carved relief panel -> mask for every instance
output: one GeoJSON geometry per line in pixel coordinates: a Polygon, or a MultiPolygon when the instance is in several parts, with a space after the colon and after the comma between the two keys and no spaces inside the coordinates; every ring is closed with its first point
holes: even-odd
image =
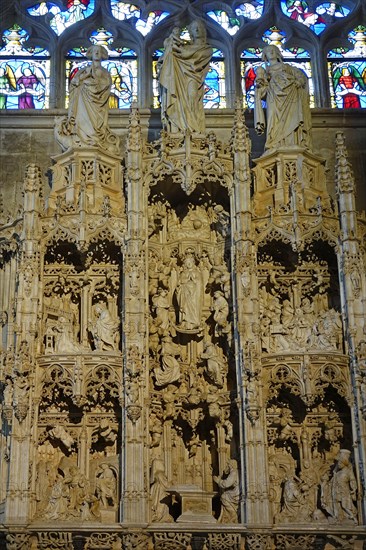
{"type": "Polygon", "coordinates": [[[262,352],[267,353],[299,352],[304,351],[325,351],[343,352],[343,334],[340,310],[340,299],[337,264],[335,254],[329,245],[322,241],[315,241],[307,246],[303,252],[294,252],[289,246],[277,241],[273,241],[259,250],[258,257],[260,318],[262,352]]]}
{"type": "Polygon", "coordinates": [[[149,321],[150,389],[150,488],[152,521],[196,521],[213,522],[218,521],[233,523],[238,521],[239,484],[237,460],[238,456],[234,433],[237,429],[234,400],[236,388],[232,338],[231,284],[229,247],[230,243],[230,218],[226,202],[212,201],[212,195],[199,186],[189,199],[181,193],[163,193],[160,188],[151,196],[149,206],[149,293],[150,315],[149,321]]]}
{"type": "Polygon", "coordinates": [[[98,522],[116,522],[119,501],[122,385],[122,356],[120,348],[121,274],[122,265],[120,249],[109,241],[91,243],[87,251],[81,254],[72,243],[59,241],[48,247],[45,255],[43,284],[44,292],[42,315],[39,365],[37,371],[38,422],[34,434],[36,444],[33,477],[35,517],[49,521],[56,520],[98,522]]]}

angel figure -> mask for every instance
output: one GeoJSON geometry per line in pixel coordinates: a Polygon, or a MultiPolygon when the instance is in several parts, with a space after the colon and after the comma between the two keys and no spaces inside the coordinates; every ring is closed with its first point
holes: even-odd
{"type": "Polygon", "coordinates": [[[42,70],[35,65],[31,65],[28,63],[24,63],[16,72],[15,74],[17,78],[17,86],[19,94],[18,103],[18,109],[36,109],[35,98],[39,101],[44,100],[46,76],[42,70]]]}
{"type": "Polygon", "coordinates": [[[16,90],[16,80],[13,69],[6,63],[0,66],[0,109],[7,109],[7,100],[9,95],[11,95],[11,92],[16,90]]]}
{"type": "Polygon", "coordinates": [[[336,94],[336,98],[341,104],[342,108],[361,108],[360,96],[366,95],[366,84],[360,73],[355,66],[350,65],[346,66],[338,66],[333,74],[334,89],[336,94]]]}

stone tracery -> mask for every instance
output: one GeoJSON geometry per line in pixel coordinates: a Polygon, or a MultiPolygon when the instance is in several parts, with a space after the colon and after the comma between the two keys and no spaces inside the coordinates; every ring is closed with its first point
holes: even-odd
{"type": "MultiPolygon", "coordinates": [[[[2,479],[12,478],[11,506],[3,513],[27,516],[32,528],[40,521],[45,530],[36,535],[8,533],[8,547],[32,543],[33,547],[69,545],[76,541],[75,522],[83,526],[84,547],[183,548],[191,544],[238,548],[245,537],[248,548],[271,544],[313,544],[317,535],[288,535],[288,524],[302,528],[311,522],[328,533],[331,527],[354,528],[361,537],[362,477],[359,455],[363,452],[354,437],[364,429],[364,327],[362,295],[365,285],[357,227],[351,176],[341,135],[337,137],[337,192],[341,221],[325,187],[324,162],[306,147],[274,149],[255,161],[253,188],[249,168],[250,145],[241,108],[236,109],[231,142],[224,145],[214,134],[177,136],[163,130],[160,140],[148,143],[143,136],[138,110],[133,109],[130,118],[123,175],[118,158],[98,144],[70,149],[55,158],[52,190],[45,205],[40,199],[40,172],[34,165],[26,169],[24,215],[19,231],[17,284],[4,307],[6,353],[2,356],[2,448],[7,463],[1,469],[2,479]],[[100,528],[124,522],[127,531],[102,533],[100,528]],[[13,465],[19,465],[25,448],[27,465],[15,480],[13,465]],[[49,527],[54,520],[65,522],[67,530],[55,534],[49,527]],[[275,523],[277,531],[258,535],[261,526],[275,523]],[[204,525],[205,541],[197,542],[197,527],[204,525]],[[255,532],[244,533],[243,524],[255,525],[255,532]],[[141,532],[127,527],[142,524],[141,532]],[[356,394],[351,383],[357,378],[356,394]]],[[[6,282],[14,260],[10,243],[2,264],[1,276],[6,282]]]]}

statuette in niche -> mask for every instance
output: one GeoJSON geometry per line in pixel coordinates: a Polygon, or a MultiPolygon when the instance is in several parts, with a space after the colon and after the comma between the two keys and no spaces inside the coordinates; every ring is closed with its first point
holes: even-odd
{"type": "Polygon", "coordinates": [[[219,354],[217,347],[213,343],[209,341],[204,341],[204,349],[201,355],[201,359],[205,360],[207,366],[206,369],[207,374],[210,381],[220,388],[223,387],[224,381],[224,376],[226,372],[226,364],[222,357],[219,354]]]}
{"type": "Polygon", "coordinates": [[[49,438],[52,440],[59,441],[65,446],[68,451],[70,451],[75,442],[72,436],[60,425],[56,425],[48,431],[49,438]]]}
{"type": "MultiPolygon", "coordinates": [[[[55,338],[55,354],[72,353],[80,353],[85,350],[81,345],[74,341],[72,323],[62,316],[58,320],[58,324],[54,326],[53,331],[55,338]]],[[[48,335],[46,334],[46,340],[48,335]]]]}
{"type": "Polygon", "coordinates": [[[222,476],[214,476],[213,478],[215,482],[221,490],[221,511],[219,519],[219,522],[224,523],[238,523],[238,510],[240,495],[240,487],[238,470],[236,460],[228,460],[222,476]]]}
{"type": "Polygon", "coordinates": [[[179,380],[180,376],[180,367],[176,357],[180,357],[181,353],[180,345],[174,343],[169,335],[162,338],[161,351],[161,367],[154,368],[154,373],[156,381],[156,386],[161,387],[170,384],[179,380]]]}
{"type": "Polygon", "coordinates": [[[167,523],[173,522],[173,519],[169,512],[169,508],[166,502],[168,496],[170,496],[168,490],[169,487],[164,465],[161,459],[157,458],[153,460],[151,468],[151,484],[150,488],[152,512],[152,521],[155,522],[167,523]]]}
{"type": "Polygon", "coordinates": [[[179,276],[177,288],[177,299],[179,307],[179,330],[197,331],[201,329],[202,316],[203,298],[204,291],[203,284],[203,279],[201,271],[196,264],[194,257],[192,253],[188,253],[184,260],[179,276]]]}
{"type": "Polygon", "coordinates": [[[100,303],[95,306],[95,313],[97,317],[96,322],[89,328],[93,336],[95,346],[98,351],[114,351],[118,350],[119,336],[118,330],[119,326],[119,320],[113,317],[105,304],[100,303]]]}
{"type": "Polygon", "coordinates": [[[106,463],[101,463],[96,473],[96,494],[104,508],[116,505],[117,501],[117,482],[115,473],[113,469],[106,463]]]}
{"type": "Polygon", "coordinates": [[[221,291],[216,291],[214,294],[214,298],[212,307],[213,313],[213,318],[215,322],[215,335],[219,336],[223,334],[229,334],[231,331],[231,326],[228,320],[229,312],[229,306],[228,302],[221,291]]]}
{"type": "Polygon", "coordinates": [[[324,496],[323,497],[323,504],[332,517],[334,522],[342,522],[347,521],[357,524],[357,510],[354,504],[356,500],[356,495],[357,483],[350,460],[351,451],[345,449],[341,449],[337,457],[337,462],[331,478],[326,487],[323,487],[324,496]]]}

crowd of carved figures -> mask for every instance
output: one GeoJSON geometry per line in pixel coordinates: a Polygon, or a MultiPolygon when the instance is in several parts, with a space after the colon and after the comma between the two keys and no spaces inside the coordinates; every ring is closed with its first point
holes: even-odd
{"type": "Polygon", "coordinates": [[[238,455],[233,440],[234,422],[233,402],[232,341],[232,314],[230,310],[231,284],[226,249],[229,232],[228,214],[222,205],[195,205],[188,202],[177,211],[167,202],[155,200],[149,206],[150,257],[148,282],[150,309],[149,339],[151,384],[153,399],[153,413],[150,419],[150,429],[152,454],[151,475],[151,493],[153,497],[153,516],[155,521],[173,520],[167,503],[175,485],[192,484],[206,491],[221,488],[221,508],[216,506],[217,520],[225,522],[238,522],[239,482],[237,461],[238,455]],[[168,448],[170,468],[167,472],[162,452],[168,448]],[[222,478],[211,474],[225,471],[222,478]]]}

